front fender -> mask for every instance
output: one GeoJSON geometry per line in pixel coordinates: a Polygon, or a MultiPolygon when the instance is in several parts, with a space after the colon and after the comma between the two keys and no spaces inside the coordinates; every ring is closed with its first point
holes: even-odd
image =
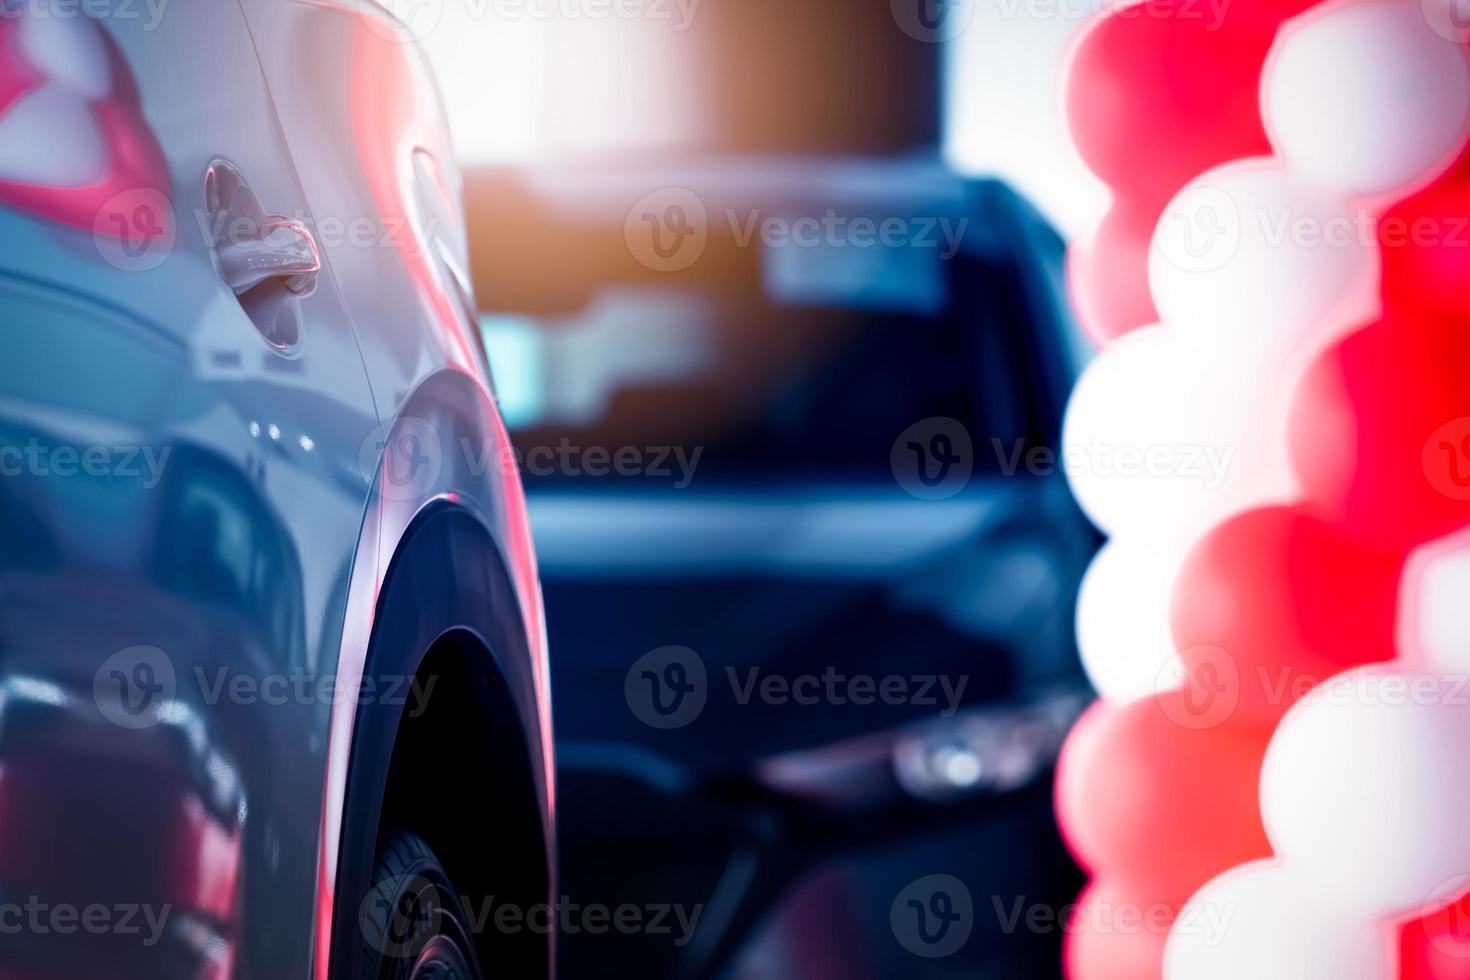
{"type": "MultiPolygon", "coordinates": [[[[548,665],[539,585],[523,493],[508,434],[484,384],[473,375],[451,368],[427,378],[403,403],[397,417],[365,441],[364,453],[377,459],[369,509],[349,596],[338,682],[349,690],[365,677],[413,676],[438,638],[459,630],[479,639],[487,655],[471,666],[478,683],[503,687],[521,744],[493,748],[521,755],[527,762],[549,868],[554,868],[554,781],[548,665]]],[[[347,700],[335,705],[331,725],[319,872],[316,974],[325,979],[334,969],[334,946],[349,948],[357,942],[355,895],[364,895],[376,842],[377,820],[402,708],[347,700]],[[334,911],[336,894],[354,906],[334,911]]],[[[493,698],[482,709],[500,710],[493,698]]]]}

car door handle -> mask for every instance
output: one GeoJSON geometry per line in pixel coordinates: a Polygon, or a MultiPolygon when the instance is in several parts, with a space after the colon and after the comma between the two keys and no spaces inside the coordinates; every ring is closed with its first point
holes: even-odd
{"type": "Polygon", "coordinates": [[[305,223],[268,212],[238,169],[223,159],[216,159],[206,171],[205,196],[213,263],[220,280],[228,287],[255,328],[277,352],[290,356],[302,340],[302,300],[313,292],[323,267],[317,243],[305,223]]]}
{"type": "Polygon", "coordinates": [[[291,293],[298,296],[308,295],[314,288],[321,266],[320,254],[310,230],[300,221],[271,215],[259,223],[255,234],[229,234],[215,245],[220,276],[236,295],[241,295],[272,279],[280,280],[291,293]]]}

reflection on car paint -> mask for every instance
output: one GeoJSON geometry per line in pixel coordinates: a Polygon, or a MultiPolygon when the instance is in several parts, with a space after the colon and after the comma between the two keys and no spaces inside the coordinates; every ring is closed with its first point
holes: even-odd
{"type": "Polygon", "coordinates": [[[0,202],[73,226],[124,239],[165,235],[172,215],[152,203],[159,194],[166,202],[170,189],[167,168],[158,141],[144,119],[135,77],[119,49],[97,21],[85,16],[0,17],[0,202]]]}

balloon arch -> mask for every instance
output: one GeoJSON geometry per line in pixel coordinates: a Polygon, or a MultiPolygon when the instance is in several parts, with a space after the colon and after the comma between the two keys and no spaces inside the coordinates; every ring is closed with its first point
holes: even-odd
{"type": "Polygon", "coordinates": [[[1071,735],[1058,772],[1058,812],[1070,846],[1092,877],[1068,940],[1067,971],[1072,980],[1354,980],[1470,978],[1470,534],[1470,471],[1470,55],[1453,0],[1233,0],[1216,17],[1196,0],[1151,0],[1106,9],[1076,43],[1064,83],[1069,132],[1086,163],[1112,190],[1111,210],[1070,256],[1070,288],[1086,329],[1102,349],[1075,389],[1065,423],[1064,448],[1098,464],[1070,472],[1078,502],[1109,538],[1084,580],[1076,621],[1084,665],[1102,697],[1071,735]],[[1146,463],[1128,480],[1104,463],[1123,451],[1146,463]],[[1161,907],[1169,913],[1152,929],[1134,913],[1161,907]]]}

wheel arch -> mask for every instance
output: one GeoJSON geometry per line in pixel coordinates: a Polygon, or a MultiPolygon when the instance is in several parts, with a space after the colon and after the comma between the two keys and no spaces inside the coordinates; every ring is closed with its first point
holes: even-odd
{"type": "MultiPolygon", "coordinates": [[[[357,915],[369,891],[378,841],[390,826],[414,831],[431,843],[460,891],[474,903],[530,905],[549,901],[554,889],[555,847],[545,753],[542,741],[533,653],[513,580],[492,532],[476,513],[446,497],[423,506],[400,538],[378,594],[362,677],[380,683],[381,698],[364,697],[356,709],[344,797],[334,892],[330,976],[360,977],[362,936],[357,915]],[[436,799],[427,806],[422,799],[432,788],[436,799]],[[387,695],[396,682],[400,697],[387,695]]],[[[527,932],[496,934],[490,917],[476,936],[483,962],[510,965],[512,976],[550,975],[553,937],[527,932]]],[[[468,909],[473,919],[485,908],[468,909]]]]}

